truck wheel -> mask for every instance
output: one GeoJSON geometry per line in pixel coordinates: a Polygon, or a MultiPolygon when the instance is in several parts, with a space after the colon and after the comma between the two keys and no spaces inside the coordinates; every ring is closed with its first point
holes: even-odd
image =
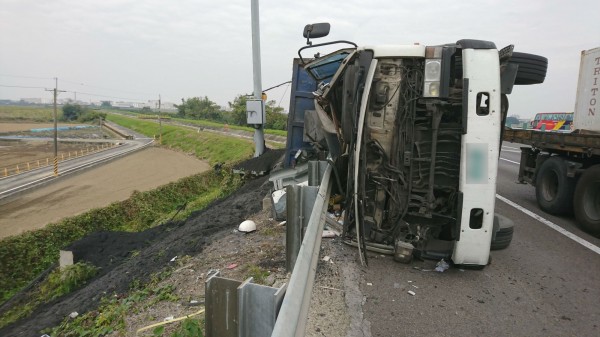
{"type": "Polygon", "coordinates": [[[543,162],[536,176],[536,197],[539,207],[545,212],[556,215],[565,214],[572,211],[573,203],[572,203],[575,186],[575,179],[567,176],[567,166],[565,161],[561,157],[555,156],[549,158],[543,162]]]}
{"type": "Polygon", "coordinates": [[[517,52],[513,52],[512,56],[508,63],[516,64],[519,66],[514,84],[519,85],[539,84],[544,82],[546,75],[548,63],[547,58],[537,55],[517,52]]]}
{"type": "Polygon", "coordinates": [[[512,240],[514,232],[514,225],[513,221],[499,214],[495,214],[494,219],[494,228],[498,228],[493,236],[490,249],[493,250],[499,250],[507,248],[510,244],[512,240]]]}
{"type": "Polygon", "coordinates": [[[600,234],[600,165],[596,165],[587,169],[581,176],[575,190],[574,203],[574,212],[577,220],[581,227],[595,235],[600,234]]]}

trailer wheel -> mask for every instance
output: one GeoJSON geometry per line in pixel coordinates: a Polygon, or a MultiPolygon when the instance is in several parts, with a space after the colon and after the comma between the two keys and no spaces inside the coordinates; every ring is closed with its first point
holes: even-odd
{"type": "Polygon", "coordinates": [[[499,250],[507,248],[510,244],[512,240],[514,232],[514,225],[513,221],[506,217],[495,213],[494,220],[494,228],[497,228],[492,238],[490,249],[493,250],[499,250]]]}
{"type": "Polygon", "coordinates": [[[575,179],[567,176],[567,164],[561,157],[555,156],[549,158],[543,162],[536,176],[536,197],[539,207],[545,212],[556,215],[565,214],[572,211],[573,203],[572,203],[575,186],[575,179]]]}
{"type": "Polygon", "coordinates": [[[513,52],[509,63],[517,64],[519,66],[514,84],[519,85],[524,85],[539,84],[544,82],[546,75],[548,63],[547,58],[537,55],[517,52],[513,52]]]}
{"type": "Polygon", "coordinates": [[[590,232],[597,235],[600,234],[600,165],[596,165],[587,169],[581,176],[575,190],[574,203],[574,212],[577,220],[581,227],[590,232]]]}

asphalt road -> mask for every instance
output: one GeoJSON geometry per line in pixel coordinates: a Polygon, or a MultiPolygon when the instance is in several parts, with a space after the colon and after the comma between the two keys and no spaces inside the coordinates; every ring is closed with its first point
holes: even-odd
{"type": "MultiPolygon", "coordinates": [[[[55,177],[53,173],[53,166],[44,167],[39,169],[32,170],[21,174],[0,179],[0,200],[9,197],[30,188],[45,184],[77,171],[93,166],[99,163],[114,159],[146,147],[152,143],[153,139],[144,136],[140,134],[135,133],[130,130],[124,131],[134,136],[134,140],[125,140],[113,141],[117,146],[109,149],[84,156],[59,162],[59,176],[55,177]]],[[[106,140],[87,140],[90,142],[109,142],[106,140]]]]}
{"type": "Polygon", "coordinates": [[[443,273],[415,269],[431,270],[435,265],[434,261],[417,262],[407,265],[396,263],[389,257],[373,255],[364,271],[360,286],[364,299],[363,311],[365,320],[370,322],[372,336],[600,336],[600,239],[591,236],[580,230],[572,217],[558,217],[547,214],[538,209],[535,198],[535,189],[531,186],[516,183],[520,157],[519,144],[508,143],[503,146],[499,167],[497,191],[496,212],[509,217],[515,222],[515,233],[511,246],[504,250],[492,251],[492,263],[481,271],[450,269],[443,273]]]}

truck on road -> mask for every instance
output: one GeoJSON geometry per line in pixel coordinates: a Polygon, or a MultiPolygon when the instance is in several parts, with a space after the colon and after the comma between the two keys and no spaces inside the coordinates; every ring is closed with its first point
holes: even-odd
{"type": "Polygon", "coordinates": [[[508,96],[516,85],[536,84],[544,82],[548,60],[541,56],[515,52],[512,45],[499,49],[490,41],[464,39],[441,45],[384,45],[359,47],[350,41],[337,41],[314,44],[310,39],[327,36],[330,24],[314,24],[305,26],[304,35],[308,43],[298,51],[299,58],[294,65],[285,165],[293,166],[305,157],[322,158],[329,156],[335,165],[337,175],[335,191],[343,200],[345,242],[358,247],[362,261],[366,262],[366,250],[393,254],[396,260],[407,262],[414,256],[437,259],[451,259],[455,264],[481,269],[489,263],[490,248],[506,248],[512,239],[513,227],[494,213],[497,169],[502,130],[508,109],[508,96]],[[339,44],[349,46],[325,55],[306,56],[306,50],[339,44]]]}
{"type": "Polygon", "coordinates": [[[600,104],[600,47],[582,52],[573,122],[574,131],[570,132],[506,129],[504,133],[504,140],[529,145],[521,148],[521,157],[518,180],[535,186],[538,205],[545,212],[556,215],[560,215],[574,213],[577,222],[583,229],[596,236],[600,236],[600,109],[596,109],[600,104]]]}

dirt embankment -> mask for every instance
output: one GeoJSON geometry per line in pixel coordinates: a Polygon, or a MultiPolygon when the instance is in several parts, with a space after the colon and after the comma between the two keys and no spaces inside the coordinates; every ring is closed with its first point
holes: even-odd
{"type": "Polygon", "coordinates": [[[15,198],[0,201],[0,238],[39,228],[68,216],[77,215],[90,209],[105,206],[113,202],[128,199],[134,190],[143,191],[149,190],[178,179],[210,169],[208,163],[182,153],[159,148],[149,148],[76,175],[66,177],[61,180],[33,191],[22,194],[15,198]]]}
{"type": "Polygon", "coordinates": [[[205,209],[194,214],[185,222],[168,223],[156,229],[152,229],[152,236],[147,238],[147,246],[136,255],[129,255],[121,264],[105,266],[98,277],[91,281],[88,286],[43,306],[37,309],[27,318],[0,330],[0,336],[34,336],[39,335],[40,330],[57,325],[62,319],[74,311],[82,313],[92,310],[98,306],[101,297],[107,294],[118,294],[126,292],[134,280],[147,281],[150,275],[159,271],[169,265],[169,261],[175,256],[196,255],[200,254],[206,245],[233,229],[239,224],[240,220],[260,211],[263,197],[267,194],[271,185],[265,177],[248,182],[232,196],[214,202],[205,209]]]}

